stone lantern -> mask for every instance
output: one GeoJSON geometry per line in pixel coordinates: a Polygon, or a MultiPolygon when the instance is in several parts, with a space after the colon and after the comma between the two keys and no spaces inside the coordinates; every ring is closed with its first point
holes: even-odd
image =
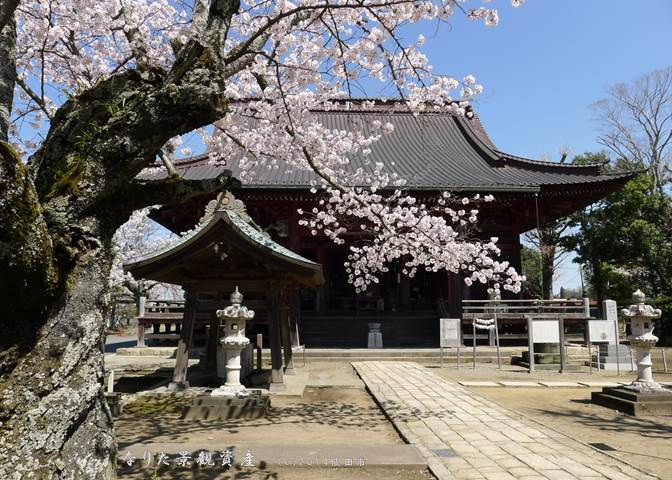
{"type": "Polygon", "coordinates": [[[212,396],[244,396],[249,394],[240,381],[241,361],[241,352],[250,342],[245,333],[246,321],[254,318],[255,312],[242,306],[243,296],[237,287],[230,297],[231,305],[217,311],[216,315],[221,322],[224,330],[224,336],[220,341],[226,356],[226,383],[212,392],[212,396]]]}
{"type": "Polygon", "coordinates": [[[653,348],[659,339],[653,334],[654,324],[655,320],[661,317],[661,310],[645,304],[645,294],[638,289],[633,295],[633,305],[630,305],[628,309],[622,309],[622,313],[626,318],[630,319],[631,331],[631,335],[627,337],[631,345],[636,347],[637,351],[636,355],[637,359],[637,378],[628,388],[640,391],[655,390],[661,390],[661,385],[654,381],[652,374],[651,348],[653,348]]]}
{"type": "Polygon", "coordinates": [[[610,408],[636,416],[665,415],[672,415],[672,390],[665,387],[654,381],[652,374],[651,349],[659,339],[653,335],[654,321],[661,317],[661,311],[645,304],[645,295],[639,290],[633,293],[633,304],[626,309],[622,309],[622,314],[630,320],[631,334],[628,338],[630,345],[636,347],[637,365],[637,378],[632,384],[615,387],[604,387],[601,392],[592,392],[591,396],[592,402],[610,408]]]}

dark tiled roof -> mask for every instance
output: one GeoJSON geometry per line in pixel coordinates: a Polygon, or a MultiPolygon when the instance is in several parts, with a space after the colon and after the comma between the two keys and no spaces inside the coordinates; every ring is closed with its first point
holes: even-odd
{"type": "MultiPolygon", "coordinates": [[[[340,111],[316,112],[320,122],[328,128],[341,130],[366,129],[367,122],[361,122],[361,118],[376,119],[394,124],[394,132],[384,136],[372,145],[368,166],[361,157],[350,158],[353,168],[361,167],[370,171],[374,162],[384,162],[388,171],[396,172],[408,181],[407,188],[422,190],[509,191],[538,191],[541,187],[600,183],[632,177],[634,173],[603,174],[600,164],[576,165],[531,160],[499,151],[488,137],[477,115],[470,119],[448,113],[428,113],[415,115],[388,107],[362,111],[340,111]]],[[[244,184],[243,188],[256,189],[280,188],[285,189],[307,189],[314,175],[308,171],[289,171],[269,169],[255,173],[255,179],[244,184]]],[[[226,168],[231,169],[235,177],[239,172],[236,159],[228,159],[226,167],[212,166],[205,155],[176,161],[176,168],[186,179],[201,179],[215,177],[226,168]]],[[[144,179],[159,179],[165,176],[165,171],[143,172],[140,177],[144,179]]]]}

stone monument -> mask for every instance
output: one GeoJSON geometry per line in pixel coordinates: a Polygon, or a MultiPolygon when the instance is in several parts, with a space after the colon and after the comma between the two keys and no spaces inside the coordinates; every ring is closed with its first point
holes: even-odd
{"type": "Polygon", "coordinates": [[[383,348],[382,332],[380,330],[382,324],[377,322],[368,323],[369,330],[368,335],[367,348],[383,348]]]}
{"type": "Polygon", "coordinates": [[[214,419],[249,418],[259,418],[265,416],[270,405],[269,395],[257,389],[248,389],[240,382],[241,360],[241,352],[250,342],[245,333],[246,322],[254,318],[255,312],[242,305],[243,297],[237,287],[230,297],[231,305],[215,312],[224,330],[224,335],[220,342],[226,357],[226,379],[225,384],[214,390],[208,395],[195,398],[190,405],[184,407],[181,418],[203,420],[214,419]]]}
{"type": "Polygon", "coordinates": [[[661,311],[645,304],[645,295],[638,289],[633,295],[633,304],[627,309],[622,309],[622,314],[630,320],[631,334],[628,338],[630,345],[636,347],[637,377],[631,384],[620,387],[606,387],[600,392],[593,392],[592,397],[593,403],[609,407],[633,415],[672,415],[672,390],[664,387],[654,380],[652,374],[651,349],[657,343],[658,339],[653,333],[655,322],[661,315],[661,311]]]}
{"type": "Polygon", "coordinates": [[[614,300],[604,300],[602,306],[604,320],[588,320],[589,324],[589,328],[590,342],[598,347],[598,351],[596,355],[591,353],[591,361],[593,367],[605,370],[622,371],[626,371],[631,369],[631,363],[630,354],[627,346],[620,344],[618,332],[618,318],[617,305],[614,300]]]}

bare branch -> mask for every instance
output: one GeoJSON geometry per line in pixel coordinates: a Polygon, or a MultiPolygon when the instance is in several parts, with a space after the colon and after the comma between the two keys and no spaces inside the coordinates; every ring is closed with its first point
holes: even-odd
{"type": "Polygon", "coordinates": [[[602,126],[602,132],[598,139],[599,142],[635,168],[649,168],[657,189],[661,190],[670,180],[670,164],[672,157],[672,66],[664,69],[654,71],[628,84],[618,84],[608,90],[609,98],[596,103],[592,107],[602,126]]]}

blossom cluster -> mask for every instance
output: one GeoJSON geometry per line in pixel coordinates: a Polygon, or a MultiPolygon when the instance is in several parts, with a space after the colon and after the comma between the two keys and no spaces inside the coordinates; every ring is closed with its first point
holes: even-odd
{"type": "MultiPolygon", "coordinates": [[[[500,253],[494,240],[483,242],[470,237],[467,226],[476,223],[477,209],[467,207],[474,199],[455,209],[447,196],[423,204],[403,193],[407,179],[397,174],[391,165],[374,164],[368,159],[378,140],[394,133],[394,124],[364,115],[349,115],[354,123],[346,128],[327,128],[320,120],[320,113],[336,110],[349,112],[377,108],[374,101],[352,99],[370,95],[372,83],[382,87],[375,95],[393,97],[410,114],[438,112],[470,116],[469,102],[484,90],[472,74],[459,79],[435,71],[424,52],[425,35],[408,35],[412,24],[440,25],[459,13],[493,27],[499,22],[498,12],[475,1],[439,0],[243,0],[220,36],[206,32],[212,23],[197,14],[208,11],[209,1],[175,2],[168,0],[55,0],[47,2],[34,0],[21,3],[18,12],[18,70],[20,95],[14,116],[41,129],[64,99],[115,73],[148,65],[169,70],[179,48],[192,38],[207,45],[221,62],[229,108],[224,118],[199,132],[213,163],[237,162],[242,181],[250,181],[263,169],[309,171],[315,191],[325,192],[321,204],[302,221],[316,234],[320,231],[337,243],[343,243],[345,233],[356,229],[368,242],[352,246],[347,272],[358,290],[366,289],[395,259],[404,262],[406,272],[412,276],[419,268],[467,272],[466,282],[488,282],[493,290],[519,290],[521,278],[507,263],[493,259],[500,253]]],[[[28,139],[21,144],[27,152],[37,146],[28,139]]],[[[175,150],[181,140],[177,137],[165,148],[175,150]]],[[[522,0],[511,0],[515,8],[522,0]]]]}
{"type": "Polygon", "coordinates": [[[488,292],[498,295],[502,289],[519,293],[523,279],[508,262],[494,259],[500,254],[496,236],[482,242],[471,236],[479,211],[475,206],[481,202],[489,202],[495,199],[491,196],[454,199],[447,191],[431,206],[418,202],[414,196],[403,194],[402,190],[397,190],[393,195],[385,196],[363,189],[356,188],[345,192],[328,188],[328,199],[320,201],[321,209],[313,209],[311,218],[304,218],[299,222],[310,229],[314,236],[320,231],[336,243],[344,244],[343,234],[353,230],[344,226],[344,219],[356,218],[359,223],[359,230],[362,237],[368,240],[363,246],[351,245],[349,259],[345,266],[351,283],[361,292],[373,283],[379,283],[379,274],[389,271],[389,265],[396,261],[401,263],[403,273],[413,277],[420,268],[430,272],[446,271],[454,273],[463,272],[465,284],[472,285],[475,281],[488,285],[488,292]]]}
{"type": "Polygon", "coordinates": [[[132,260],[166,247],[176,240],[175,235],[167,235],[165,231],[161,231],[159,226],[149,218],[150,208],[145,208],[132,213],[128,221],[120,227],[115,233],[112,244],[113,256],[112,266],[108,282],[111,289],[126,291],[134,295],[140,295],[147,296],[150,292],[158,298],[165,299],[182,297],[181,289],[173,285],[154,282],[140,282],[129,273],[124,271],[123,265],[132,260]]]}

